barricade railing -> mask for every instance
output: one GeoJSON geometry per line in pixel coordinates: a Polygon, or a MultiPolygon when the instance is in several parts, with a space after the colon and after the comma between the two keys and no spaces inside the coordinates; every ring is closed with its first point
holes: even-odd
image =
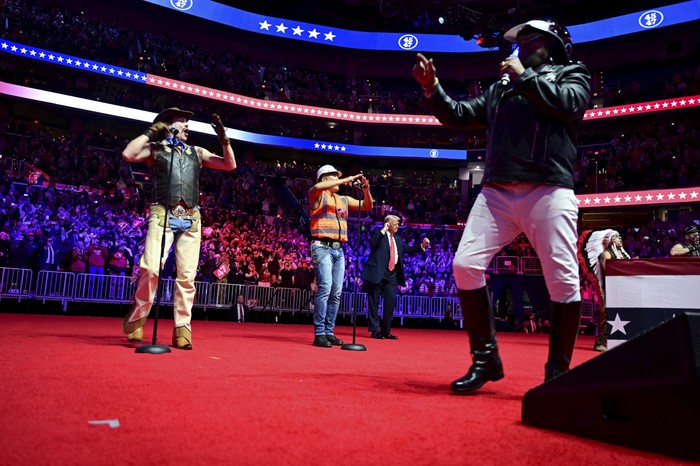
{"type": "MultiPolygon", "coordinates": [[[[30,269],[0,268],[0,299],[9,297],[18,299],[29,298],[45,301],[61,301],[65,311],[70,301],[83,302],[123,304],[131,302],[137,284],[129,276],[92,274],[57,271],[39,271],[33,285],[33,273],[30,269]]],[[[314,295],[313,291],[289,288],[195,281],[195,293],[194,307],[207,309],[212,307],[229,308],[241,293],[252,311],[286,313],[313,313],[314,295]]],[[[443,319],[448,310],[452,310],[454,320],[462,320],[462,314],[457,297],[437,297],[406,295],[398,295],[394,315],[400,318],[402,323],[405,318],[443,319]]],[[[356,291],[343,291],[338,314],[347,316],[356,311],[358,315],[367,315],[367,293],[356,291]]],[[[172,305],[176,280],[171,278],[163,278],[160,305],[172,305]]],[[[383,299],[378,312],[383,313],[383,299]]]]}
{"type": "MultiPolygon", "coordinates": [[[[74,301],[87,302],[126,303],[131,301],[136,284],[131,282],[131,277],[123,275],[111,275],[97,274],[79,273],[75,275],[75,285],[73,291],[73,297],[74,301]]],[[[51,275],[70,272],[47,272],[51,275]]]]}
{"type": "Polygon", "coordinates": [[[354,291],[345,291],[347,292],[342,292],[339,310],[339,315],[353,315],[354,311],[359,315],[367,315],[367,293],[354,291]]]}
{"type": "Polygon", "coordinates": [[[0,300],[4,298],[11,298],[20,301],[24,298],[29,298],[32,292],[31,288],[33,276],[32,270],[19,268],[10,268],[0,267],[0,300]]]}
{"type": "Polygon", "coordinates": [[[44,304],[48,300],[61,301],[64,313],[66,311],[68,302],[72,300],[75,287],[75,275],[71,272],[61,272],[40,270],[38,274],[35,289],[34,298],[41,299],[44,304]]]}

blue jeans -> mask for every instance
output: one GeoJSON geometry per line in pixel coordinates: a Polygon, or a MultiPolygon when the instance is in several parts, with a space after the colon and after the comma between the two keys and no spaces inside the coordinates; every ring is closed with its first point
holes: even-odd
{"type": "Polygon", "coordinates": [[[339,308],[345,270],[344,253],[342,249],[334,249],[325,245],[317,244],[311,246],[311,254],[318,287],[314,304],[314,335],[330,335],[334,334],[335,321],[339,308]]]}

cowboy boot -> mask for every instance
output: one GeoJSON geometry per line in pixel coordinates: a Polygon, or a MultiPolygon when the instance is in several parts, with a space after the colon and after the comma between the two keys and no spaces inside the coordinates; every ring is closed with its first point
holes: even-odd
{"type": "Polygon", "coordinates": [[[192,350],[192,339],[191,332],[189,328],[182,326],[184,327],[178,327],[174,329],[172,345],[177,349],[192,350]]]}
{"type": "Polygon", "coordinates": [[[566,372],[569,368],[577,336],[580,330],[581,308],[581,301],[567,303],[553,303],[554,312],[551,325],[551,329],[549,343],[549,352],[548,359],[545,365],[545,381],[548,381],[566,372]]]}
{"type": "Polygon", "coordinates": [[[127,340],[133,342],[139,342],[143,340],[143,328],[145,324],[147,317],[144,317],[133,322],[128,322],[131,315],[130,311],[125,317],[123,323],[123,331],[127,336],[127,340]]]}
{"type": "Polygon", "coordinates": [[[498,353],[495,331],[494,315],[488,289],[484,287],[476,290],[458,290],[459,298],[465,325],[469,338],[472,363],[466,375],[452,382],[451,390],[455,392],[467,392],[475,390],[483,386],[487,382],[501,380],[504,376],[502,363],[498,353]]]}

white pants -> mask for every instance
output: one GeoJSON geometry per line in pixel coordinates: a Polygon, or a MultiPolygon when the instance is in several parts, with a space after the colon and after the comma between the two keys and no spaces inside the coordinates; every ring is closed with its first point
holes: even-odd
{"type": "Polygon", "coordinates": [[[577,230],[578,208],[573,190],[558,186],[521,183],[485,185],[474,203],[453,261],[453,271],[458,289],[466,290],[478,289],[486,286],[485,271],[493,257],[505,246],[509,244],[521,233],[525,233],[540,259],[544,276],[552,301],[564,303],[580,301],[579,266],[577,256],[577,230]]]}

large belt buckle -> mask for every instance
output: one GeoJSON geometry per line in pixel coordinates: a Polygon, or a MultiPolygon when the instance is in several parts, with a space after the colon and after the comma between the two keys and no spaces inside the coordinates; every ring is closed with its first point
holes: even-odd
{"type": "Polygon", "coordinates": [[[171,213],[176,216],[179,217],[185,216],[187,213],[187,211],[183,205],[177,204],[171,208],[171,213]]]}
{"type": "Polygon", "coordinates": [[[332,249],[336,249],[336,250],[341,248],[341,243],[338,241],[332,241],[330,245],[332,249]]]}

